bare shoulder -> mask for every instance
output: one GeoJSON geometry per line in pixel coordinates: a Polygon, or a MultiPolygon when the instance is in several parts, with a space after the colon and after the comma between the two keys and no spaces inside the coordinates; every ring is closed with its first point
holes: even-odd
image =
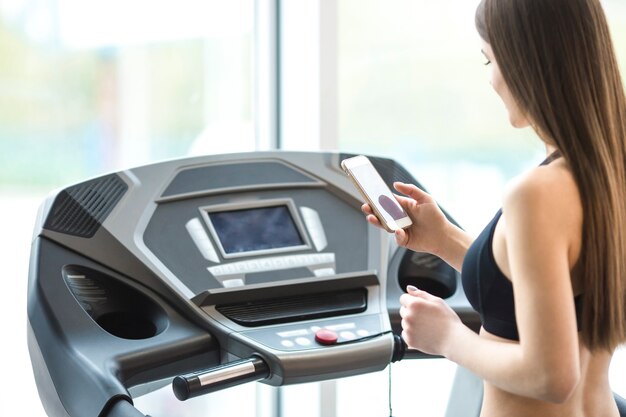
{"type": "Polygon", "coordinates": [[[526,227],[533,226],[540,235],[556,233],[567,238],[570,242],[579,238],[582,227],[582,208],[579,190],[571,172],[568,168],[567,164],[562,158],[548,165],[537,167],[523,174],[512,181],[508,186],[505,193],[503,205],[503,210],[507,218],[507,222],[515,222],[526,227]]]}
{"type": "Polygon", "coordinates": [[[528,171],[511,181],[506,190],[504,198],[504,206],[521,205],[526,208],[532,208],[536,206],[545,209],[559,209],[569,211],[581,208],[580,198],[578,188],[571,172],[564,161],[558,160],[547,166],[540,166],[528,171]]]}

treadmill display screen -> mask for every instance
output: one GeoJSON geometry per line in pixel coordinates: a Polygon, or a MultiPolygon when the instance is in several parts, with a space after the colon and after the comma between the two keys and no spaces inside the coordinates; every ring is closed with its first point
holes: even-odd
{"type": "Polygon", "coordinates": [[[276,206],[211,212],[207,213],[217,236],[226,254],[232,254],[303,246],[305,243],[291,215],[289,208],[285,205],[276,206]]]}

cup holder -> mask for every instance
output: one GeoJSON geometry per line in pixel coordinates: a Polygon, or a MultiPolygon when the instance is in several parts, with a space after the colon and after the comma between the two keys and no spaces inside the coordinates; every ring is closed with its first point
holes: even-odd
{"type": "Polygon", "coordinates": [[[156,336],[159,332],[154,322],[148,318],[139,316],[130,312],[115,311],[103,314],[96,319],[96,323],[102,328],[111,334],[124,339],[145,339],[156,336]]]}
{"type": "Polygon", "coordinates": [[[103,330],[119,338],[136,340],[154,337],[164,331],[168,325],[167,314],[155,301],[135,288],[113,277],[92,269],[79,266],[66,266],[63,270],[64,279],[67,285],[80,305],[103,330]]]}
{"type": "Polygon", "coordinates": [[[456,271],[442,260],[435,256],[427,253],[407,251],[402,258],[398,271],[398,282],[402,290],[405,291],[408,285],[412,285],[431,294],[444,299],[451,297],[457,291],[457,280],[456,271]]]}

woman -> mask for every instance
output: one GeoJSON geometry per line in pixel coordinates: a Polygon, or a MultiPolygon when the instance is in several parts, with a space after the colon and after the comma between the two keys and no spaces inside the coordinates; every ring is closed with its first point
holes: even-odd
{"type": "MultiPolygon", "coordinates": [[[[399,244],[413,250],[434,253],[461,272],[466,296],[481,315],[483,327],[478,335],[467,329],[443,300],[412,287],[400,298],[403,338],[411,348],[446,357],[485,379],[482,417],[523,416],[618,417],[608,380],[608,369],[614,349],[626,340],[626,101],[605,18],[599,0],[483,0],[476,13],[477,28],[483,40],[482,50],[491,69],[491,84],[506,105],[512,126],[519,128],[531,126],[545,145],[548,157],[541,165],[518,177],[506,189],[502,209],[476,240],[448,222],[432,198],[414,186],[396,182],[395,189],[407,197],[397,197],[414,222],[409,229],[396,231],[395,238],[399,244]]],[[[370,224],[379,225],[369,206],[362,206],[370,224]]]]}

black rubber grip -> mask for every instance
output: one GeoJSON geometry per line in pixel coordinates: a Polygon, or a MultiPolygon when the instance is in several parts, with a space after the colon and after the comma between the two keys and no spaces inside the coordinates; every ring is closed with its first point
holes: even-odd
{"type": "Polygon", "coordinates": [[[113,404],[111,406],[106,413],[103,413],[102,417],[150,417],[145,415],[138,410],[129,402],[123,399],[121,399],[113,404]]]}

